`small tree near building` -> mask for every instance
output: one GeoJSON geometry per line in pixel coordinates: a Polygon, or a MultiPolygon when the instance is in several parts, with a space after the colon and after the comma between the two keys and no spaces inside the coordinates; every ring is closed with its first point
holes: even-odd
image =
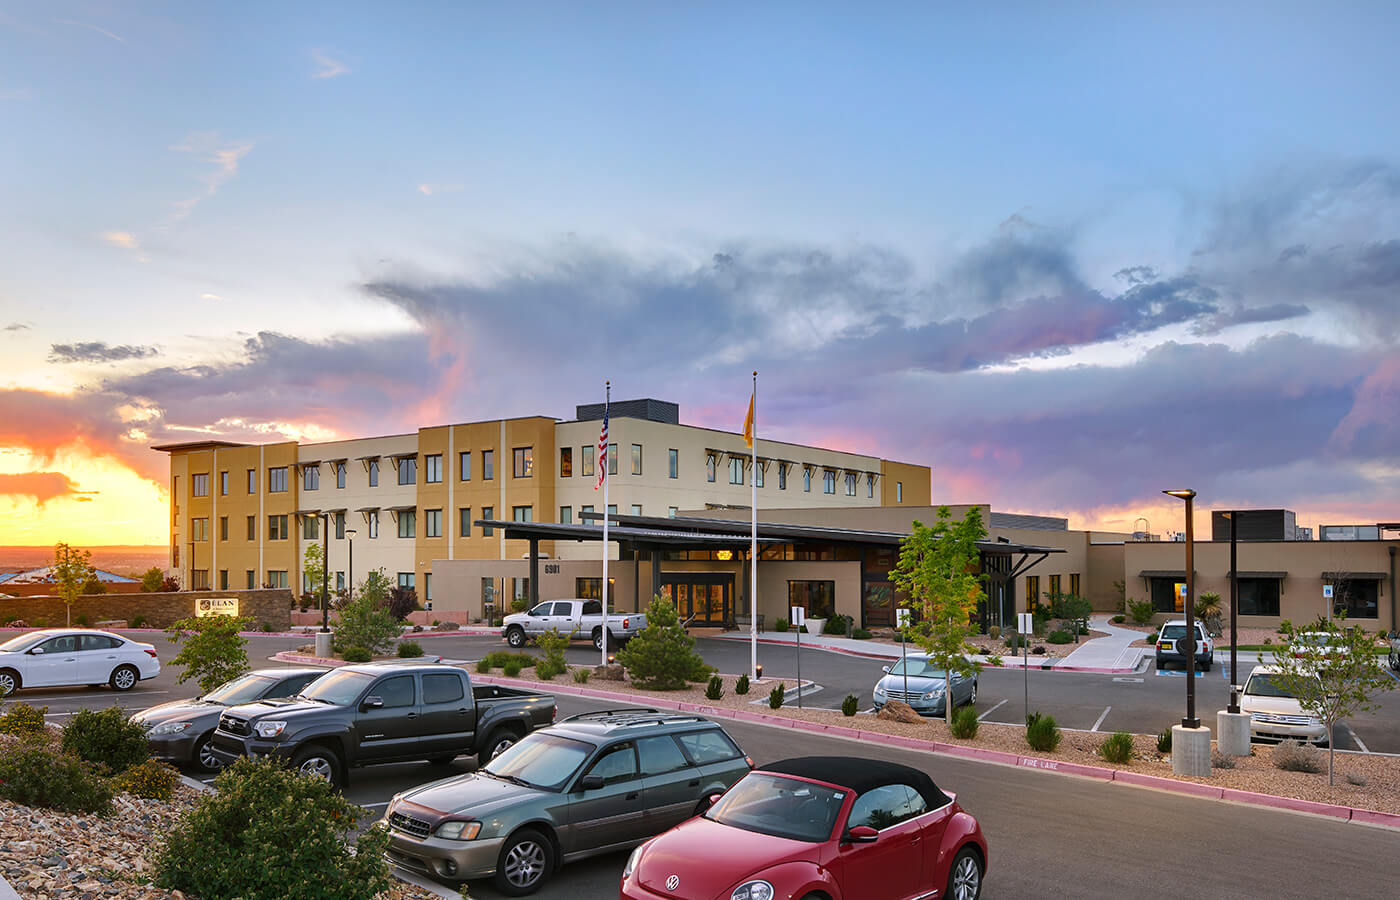
{"type": "MultiPolygon", "coordinates": [[[[322,587],[325,568],[323,551],[320,543],[309,543],[305,549],[302,568],[304,580],[305,592],[315,598],[315,606],[319,611],[322,601],[322,587]]],[[[328,604],[330,598],[324,598],[328,604]]]]}
{"type": "Polygon", "coordinates": [[[61,542],[55,545],[53,568],[55,585],[60,596],[65,601],[67,616],[67,624],[71,627],[71,606],[78,596],[83,595],[85,587],[90,580],[96,580],[95,570],[90,561],[91,553],[86,550],[79,550],[61,542]]]}
{"type": "MultiPolygon", "coordinates": [[[[972,507],[960,521],[952,519],[950,507],[938,507],[936,523],[930,527],[916,520],[908,537],[902,542],[899,561],[889,578],[922,611],[922,620],[909,629],[913,640],[924,650],[933,666],[945,672],[944,697],[951,698],[951,676],[954,671],[967,677],[981,671],[982,664],[968,657],[979,652],[968,640],[975,632],[973,620],[985,596],[979,573],[980,556],[976,544],[987,535],[978,507],[972,507]]],[[[954,703],[945,699],[945,720],[951,727],[954,703]]]]}
{"type": "Polygon", "coordinates": [[[148,593],[160,592],[165,578],[162,568],[153,566],[143,574],[141,579],[142,591],[148,593]]]}
{"type": "Polygon", "coordinates": [[[1339,722],[1359,712],[1376,710],[1379,706],[1372,696],[1382,691],[1394,688],[1397,682],[1378,664],[1373,637],[1360,628],[1346,628],[1344,613],[1330,620],[1320,618],[1301,629],[1285,619],[1279,628],[1284,640],[1274,653],[1271,662],[1280,670],[1273,680],[1296,698],[1304,711],[1317,716],[1326,726],[1329,739],[1328,785],[1334,784],[1334,729],[1339,722]],[[1303,632],[1327,634],[1326,642],[1296,642],[1297,636],[1303,632]]]}
{"type": "Polygon", "coordinates": [[[167,628],[166,632],[171,643],[183,643],[171,664],[184,668],[176,682],[181,683],[191,679],[195,679],[203,693],[208,693],[221,684],[248,671],[250,667],[246,651],[246,640],[240,633],[251,625],[250,618],[214,615],[182,619],[167,628]]]}
{"type": "Polygon", "coordinates": [[[625,668],[634,684],[645,689],[660,690],[680,690],[689,682],[706,680],[714,672],[694,650],[695,639],[689,636],[680,624],[675,606],[658,594],[646,609],[646,626],[617,651],[617,662],[625,668]]]}

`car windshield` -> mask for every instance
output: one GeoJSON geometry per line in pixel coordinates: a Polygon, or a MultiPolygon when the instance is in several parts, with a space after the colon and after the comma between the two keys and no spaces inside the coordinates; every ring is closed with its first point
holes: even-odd
{"type": "Polygon", "coordinates": [[[722,824],[754,832],[807,842],[820,842],[829,839],[846,793],[804,781],[756,771],[745,776],[728,791],[705,813],[705,817],[722,824]]]}
{"type": "MultiPolygon", "coordinates": [[[[1159,640],[1175,640],[1186,636],[1186,627],[1182,624],[1164,626],[1159,636],[1159,640]]],[[[1200,636],[1200,627],[1198,624],[1197,629],[1198,639],[1200,636]]]]}
{"type": "Polygon", "coordinates": [[[1330,648],[1334,646],[1334,642],[1331,635],[1326,633],[1302,633],[1295,637],[1293,642],[1298,645],[1306,647],[1319,648],[1330,648]]]}
{"type": "Polygon", "coordinates": [[[0,644],[0,651],[21,651],[27,649],[34,644],[51,635],[45,634],[26,633],[16,636],[0,644]]]}
{"type": "Polygon", "coordinates": [[[275,679],[264,676],[246,674],[225,683],[203,697],[203,699],[231,706],[252,702],[262,696],[275,679]]]}
{"type": "Polygon", "coordinates": [[[550,790],[559,790],[579,769],[595,747],[589,743],[538,732],[527,736],[504,751],[485,766],[483,771],[502,778],[520,780],[532,786],[550,790]]]}
{"type": "Polygon", "coordinates": [[[324,676],[313,682],[297,696],[304,698],[317,700],[336,705],[349,705],[357,698],[373,680],[374,676],[360,672],[341,670],[324,676]]]}
{"type": "Polygon", "coordinates": [[[1244,695],[1251,696],[1294,699],[1294,695],[1278,681],[1274,675],[1266,673],[1252,673],[1244,689],[1244,695]]]}
{"type": "Polygon", "coordinates": [[[936,667],[928,660],[923,658],[906,658],[895,663],[890,669],[889,675],[907,675],[913,677],[944,678],[945,674],[944,670],[936,667]]]}

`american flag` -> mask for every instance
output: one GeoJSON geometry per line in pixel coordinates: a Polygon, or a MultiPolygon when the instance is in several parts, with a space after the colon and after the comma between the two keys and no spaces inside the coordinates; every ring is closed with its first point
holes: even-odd
{"type": "Polygon", "coordinates": [[[595,490],[602,488],[606,480],[608,469],[608,448],[609,442],[608,431],[609,407],[606,403],[598,445],[598,458],[597,481],[595,485],[595,490]]]}

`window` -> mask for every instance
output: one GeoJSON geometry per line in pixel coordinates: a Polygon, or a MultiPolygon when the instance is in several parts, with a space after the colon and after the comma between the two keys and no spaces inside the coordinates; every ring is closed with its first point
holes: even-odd
{"type": "Polygon", "coordinates": [[[643,475],[643,449],[641,444],[633,443],[631,449],[632,475],[643,475]]]}
{"type": "Polygon", "coordinates": [[[1239,607],[1238,615],[1280,616],[1280,581],[1274,578],[1255,578],[1239,577],[1237,586],[1239,607]]]}
{"type": "Polygon", "coordinates": [[[789,607],[800,606],[813,618],[830,618],[834,612],[835,602],[834,591],[835,581],[788,581],[789,599],[789,607]]]}
{"type": "Polygon", "coordinates": [[[368,476],[368,485],[372,487],[378,486],[379,482],[379,459],[368,460],[367,474],[368,476]]]}
{"type": "Polygon", "coordinates": [[[673,448],[668,450],[668,477],[672,479],[677,479],[679,466],[678,461],[678,449],[673,448]]]}
{"type": "MultiPolygon", "coordinates": [[[[179,476],[177,475],[172,477],[172,483],[171,494],[172,498],[177,498],[180,496],[179,489],[179,476]]],[[[178,504],[176,507],[176,513],[178,516],[178,504]]]]}
{"type": "Polygon", "coordinates": [[[319,477],[320,471],[319,464],[303,466],[303,489],[309,491],[319,490],[319,477]]]}
{"type": "Polygon", "coordinates": [[[471,508],[459,508],[459,537],[471,537],[471,508]]]}
{"type": "Polygon", "coordinates": [[[607,450],[608,462],[608,476],[614,476],[618,474],[617,443],[610,443],[607,450]]]}
{"type": "Polygon", "coordinates": [[[250,468],[246,470],[247,474],[247,493],[251,495],[257,493],[257,478],[256,469],[250,468]]]}
{"type": "Polygon", "coordinates": [[[522,522],[533,522],[533,507],[528,505],[522,506],[514,506],[512,512],[512,517],[513,521],[522,522]]]}
{"type": "Polygon", "coordinates": [[[684,733],[675,736],[694,765],[702,766],[717,762],[739,758],[742,754],[724,732],[717,729],[684,733]]]}
{"type": "Polygon", "coordinates": [[[572,506],[561,506],[559,509],[559,516],[558,521],[562,524],[571,524],[573,520],[572,517],[572,506]]]}
{"type": "Polygon", "coordinates": [[[672,506],[668,508],[668,517],[675,518],[678,512],[678,507],[672,506]]]}
{"type": "Polygon", "coordinates": [[[533,474],[533,447],[513,448],[513,478],[531,478],[533,474]]]}
{"type": "Polygon", "coordinates": [[[591,514],[595,512],[594,506],[590,505],[584,505],[580,507],[580,521],[586,523],[593,523],[585,514],[591,514]]]}
{"type": "Polygon", "coordinates": [[[415,704],[414,675],[401,675],[387,678],[371,689],[373,694],[381,698],[384,709],[409,707],[415,704]]]}
{"type": "Polygon", "coordinates": [[[336,485],[337,489],[343,489],[346,487],[347,467],[344,462],[336,462],[334,466],[336,478],[336,485]]]}
{"type": "Polygon", "coordinates": [[[319,517],[307,515],[303,517],[303,538],[306,540],[319,540],[319,517]]]}
{"type": "Polygon", "coordinates": [[[787,478],[788,464],[781,462],[778,465],[778,490],[786,490],[787,486],[787,478]]]}
{"type": "Polygon", "coordinates": [[[425,512],[425,536],[428,538],[438,538],[442,537],[441,524],[442,509],[427,509],[425,512]]]}
{"type": "Polygon", "coordinates": [[[287,492],[288,488],[288,469],[286,466],[269,468],[269,493],[274,493],[287,492]]]}
{"type": "Polygon", "coordinates": [[[631,504],[631,514],[634,516],[639,516],[643,515],[643,509],[642,504],[631,504]]]}
{"type": "Polygon", "coordinates": [[[399,457],[396,462],[397,466],[398,484],[403,485],[409,485],[416,484],[416,473],[417,461],[415,456],[399,457]]]}
{"type": "Polygon", "coordinates": [[[1181,602],[1176,589],[1176,584],[1184,582],[1184,574],[1180,577],[1154,577],[1150,579],[1150,590],[1154,611],[1161,612],[1176,612],[1182,610],[1181,602]]]}
{"type": "Polygon", "coordinates": [[[220,541],[227,541],[229,538],[229,516],[223,516],[219,518],[220,541]]]}
{"type": "Polygon", "coordinates": [[[706,481],[713,484],[716,480],[717,455],[713,453],[707,453],[706,458],[706,481]]]}
{"type": "Polygon", "coordinates": [[[336,591],[342,591],[345,589],[345,571],[337,571],[335,580],[336,584],[336,591]]]}
{"type": "Polygon", "coordinates": [[[401,588],[411,589],[415,587],[415,574],[412,572],[397,572],[397,585],[401,588]]]}
{"type": "Polygon", "coordinates": [[[208,497],[208,473],[201,474],[195,474],[191,477],[192,491],[194,497],[208,497]]]}
{"type": "Polygon", "coordinates": [[[616,504],[609,504],[607,507],[607,514],[610,518],[617,516],[618,508],[616,504]]]}
{"type": "Polygon", "coordinates": [[[812,476],[812,470],[809,466],[804,466],[803,471],[803,488],[804,492],[811,492],[812,476]]]}
{"type": "Polygon", "coordinates": [[[494,607],[496,594],[494,578],[484,577],[481,580],[481,591],[483,607],[490,606],[494,607]]]}
{"type": "Polygon", "coordinates": [[[288,583],[287,570],[267,570],[267,577],[264,585],[269,588],[277,588],[284,589],[288,587],[288,583]]]}
{"type": "Polygon", "coordinates": [[[462,481],[470,481],[472,468],[471,461],[471,451],[459,452],[459,479],[462,481]]]}
{"type": "Polygon", "coordinates": [[[560,477],[572,477],[573,462],[572,447],[560,448],[560,477]]]}
{"type": "Polygon", "coordinates": [[[902,482],[896,482],[896,503],[902,503],[902,482]]]}
{"type": "Polygon", "coordinates": [[[753,480],[756,487],[764,487],[764,470],[766,466],[766,461],[762,460],[758,460],[754,468],[753,480]]]}
{"type": "Polygon", "coordinates": [[[219,590],[229,590],[229,574],[228,570],[219,570],[219,590]]]}
{"type": "Polygon", "coordinates": [[[229,492],[229,471],[220,471],[220,495],[227,496],[229,492]]]}
{"type": "Polygon", "coordinates": [[[605,785],[613,784],[634,779],[638,774],[638,766],[635,748],[632,742],[628,741],[614,746],[603,753],[585,774],[601,777],[605,785]]]}
{"type": "Polygon", "coordinates": [[[461,677],[455,674],[426,674],[422,676],[423,698],[423,704],[454,703],[464,698],[464,692],[461,677]]]}
{"type": "Polygon", "coordinates": [[[872,474],[867,474],[867,498],[874,498],[875,494],[874,495],[875,476],[872,474]]]}
{"type": "Polygon", "coordinates": [[[595,451],[592,446],[583,446],[581,449],[582,470],[581,475],[585,477],[591,477],[595,475],[595,464],[594,457],[595,451]]]}
{"type": "Polygon", "coordinates": [[[483,480],[494,480],[494,450],[484,450],[482,453],[482,476],[483,480]]]}
{"type": "Polygon", "coordinates": [[[257,588],[256,575],[256,570],[245,570],[246,585],[246,589],[253,590],[257,588]]]}
{"type": "Polygon", "coordinates": [[[1334,580],[1334,597],[1333,601],[1334,615],[1344,611],[1348,619],[1378,619],[1379,580],[1341,577],[1334,580]]]}
{"type": "Polygon", "coordinates": [[[826,494],[835,494],[835,471],[828,469],[823,471],[823,492],[826,494]]]}
{"type": "Polygon", "coordinates": [[[257,530],[256,526],[257,518],[254,514],[247,516],[247,540],[252,541],[257,541],[257,530]]]}
{"type": "Polygon", "coordinates": [[[335,537],[338,541],[345,539],[345,513],[337,513],[334,515],[335,537]]]}
{"type": "Polygon", "coordinates": [[[404,510],[399,513],[397,518],[398,530],[398,538],[416,538],[416,510],[404,510]]]}
{"type": "Polygon", "coordinates": [[[1069,593],[1075,596],[1080,596],[1080,573],[1070,573],[1070,584],[1069,593]]]}
{"type": "Polygon", "coordinates": [[[191,540],[199,542],[209,541],[209,519],[206,517],[191,519],[191,540]]]}
{"type": "Polygon", "coordinates": [[[210,587],[209,582],[209,571],[206,569],[196,569],[192,571],[191,588],[197,590],[207,589],[210,587]]]}
{"type": "Polygon", "coordinates": [[[369,513],[367,520],[368,536],[372,540],[379,536],[379,514],[377,510],[369,513]]]}
{"type": "MultiPolygon", "coordinates": [[[[596,612],[601,611],[601,577],[577,577],[576,582],[576,589],[575,596],[581,599],[597,601],[598,608],[590,611],[596,612]]],[[[615,604],[616,579],[609,577],[609,604],[615,604]]],[[[591,609],[586,606],[584,612],[588,613],[591,609]]]]}
{"type": "Polygon", "coordinates": [[[530,597],[530,581],[528,577],[526,578],[511,578],[511,589],[512,593],[511,596],[515,599],[523,599],[528,600],[530,597]]]}
{"type": "MultiPolygon", "coordinates": [[[[494,507],[490,506],[486,506],[482,508],[482,516],[483,520],[494,520],[494,507]]],[[[483,526],[482,532],[484,536],[489,537],[493,535],[494,529],[489,526],[483,526]]]]}
{"type": "Polygon", "coordinates": [[[1057,574],[1048,575],[1048,592],[1052,597],[1061,594],[1061,576],[1057,574]]]}
{"type": "Polygon", "coordinates": [[[1039,581],[1039,576],[1026,576],[1026,589],[1027,611],[1033,612],[1040,606],[1039,581]]]}
{"type": "Polygon", "coordinates": [[[731,457],[729,463],[729,483],[733,485],[742,485],[745,483],[744,474],[744,461],[739,457],[731,457]]]}
{"type": "Polygon", "coordinates": [[[671,735],[662,735],[638,740],[637,745],[643,775],[661,775],[687,768],[689,763],[671,735]]]}
{"type": "Polygon", "coordinates": [[[178,541],[172,540],[172,553],[171,551],[172,567],[178,568],[180,565],[180,547],[178,541]]]}
{"type": "Polygon", "coordinates": [[[424,457],[425,479],[425,483],[442,483],[442,454],[431,454],[424,457]]]}
{"type": "Polygon", "coordinates": [[[922,797],[910,788],[902,784],[893,784],[875,788],[860,795],[855,801],[848,819],[848,827],[866,826],[880,831],[902,823],[925,811],[927,807],[922,797]],[[912,803],[912,797],[918,797],[918,804],[912,803]]]}

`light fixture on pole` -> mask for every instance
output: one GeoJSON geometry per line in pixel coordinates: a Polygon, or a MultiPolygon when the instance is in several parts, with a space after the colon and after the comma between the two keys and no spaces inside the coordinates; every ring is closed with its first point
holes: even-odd
{"type": "Polygon", "coordinates": [[[356,529],[346,529],[344,533],[347,537],[348,543],[347,582],[347,596],[353,596],[353,539],[357,532],[356,529]]]}
{"type": "Polygon", "coordinates": [[[1194,605],[1195,601],[1194,580],[1194,558],[1193,501],[1196,495],[1194,489],[1166,490],[1162,493],[1185,500],[1185,542],[1186,596],[1183,603],[1185,618],[1185,635],[1177,644],[1178,651],[1184,655],[1186,662],[1186,713],[1182,720],[1182,727],[1194,729],[1201,727],[1195,709],[1195,658],[1198,645],[1195,628],[1194,605]]]}
{"type": "Polygon", "coordinates": [[[321,603],[323,615],[322,632],[328,632],[328,573],[329,569],[328,546],[328,538],[330,518],[328,513],[323,513],[318,516],[322,521],[322,574],[321,603]]]}
{"type": "Polygon", "coordinates": [[[1230,627],[1231,635],[1230,658],[1230,698],[1227,710],[1231,713],[1240,713],[1238,690],[1239,684],[1236,676],[1237,670],[1237,616],[1238,594],[1237,541],[1237,528],[1238,510],[1234,510],[1222,514],[1230,520],[1230,627]]]}

